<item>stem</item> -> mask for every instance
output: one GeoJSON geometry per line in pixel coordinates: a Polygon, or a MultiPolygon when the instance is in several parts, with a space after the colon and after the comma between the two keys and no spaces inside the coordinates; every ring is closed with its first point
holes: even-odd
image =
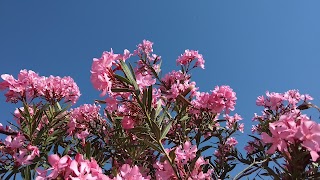
{"type": "Polygon", "coordinates": [[[268,160],[268,159],[263,160],[258,162],[255,161],[255,158],[254,161],[247,167],[239,173],[232,179],[235,180],[236,180],[242,177],[240,176],[243,174],[249,169],[253,166],[259,164],[260,164],[268,160]]]}
{"type": "Polygon", "coordinates": [[[172,160],[169,155],[165,150],[161,142],[159,140],[158,143],[160,145],[161,149],[166,156],[166,157],[168,160],[175,173],[176,177],[180,180],[182,180],[182,178],[181,178],[179,173],[175,167],[175,166],[172,160]]]}

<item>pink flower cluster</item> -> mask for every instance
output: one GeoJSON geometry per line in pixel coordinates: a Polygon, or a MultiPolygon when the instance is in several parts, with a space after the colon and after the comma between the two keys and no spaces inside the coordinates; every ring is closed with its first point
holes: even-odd
{"type": "MultiPolygon", "coordinates": [[[[235,116],[231,116],[227,114],[225,115],[224,116],[227,121],[226,123],[226,127],[229,129],[233,129],[237,122],[243,119],[242,118],[242,117],[236,113],[236,114],[233,115],[235,116]]],[[[244,125],[245,124],[241,123],[238,128],[239,131],[243,133],[244,131],[244,125]]]]}
{"type": "Polygon", "coordinates": [[[93,105],[89,104],[84,104],[74,109],[71,109],[70,118],[70,119],[67,125],[68,127],[67,133],[70,135],[74,134],[80,139],[84,142],[85,142],[85,138],[88,136],[91,129],[90,124],[96,124],[94,123],[104,124],[104,123],[101,118],[99,113],[100,109],[100,106],[93,105]]]}
{"type": "MultiPolygon", "coordinates": [[[[93,85],[97,90],[102,91],[101,96],[103,96],[107,94],[112,95],[111,88],[119,85],[115,81],[114,75],[116,71],[121,69],[119,62],[120,59],[124,61],[132,56],[128,50],[124,50],[123,55],[119,54],[114,54],[111,48],[111,52],[103,52],[102,57],[98,59],[94,57],[91,72],[91,81],[93,85]]],[[[139,68],[135,69],[137,83],[141,89],[147,86],[153,85],[157,81],[153,77],[151,71],[147,68],[146,68],[144,63],[143,63],[139,59],[138,64],[139,68]]],[[[133,55],[138,55],[141,59],[144,53],[147,59],[152,61],[159,57],[154,54],[150,55],[153,51],[152,47],[153,43],[144,39],[143,42],[137,46],[137,49],[135,50],[133,55]]],[[[159,67],[155,64],[153,64],[153,67],[156,68],[159,67]]],[[[159,73],[160,69],[158,68],[157,70],[159,73]]]]}
{"type": "Polygon", "coordinates": [[[210,94],[206,92],[198,93],[192,103],[195,108],[195,113],[199,112],[203,110],[207,110],[213,113],[217,113],[218,114],[222,112],[223,110],[227,114],[235,109],[236,99],[237,101],[236,94],[229,86],[216,86],[214,90],[210,94]]]}
{"type": "Polygon", "coordinates": [[[204,65],[205,61],[203,58],[202,54],[199,54],[198,51],[191,50],[187,49],[188,50],[185,50],[184,54],[181,54],[176,61],[177,61],[177,65],[179,64],[184,65],[185,65],[185,66],[190,64],[193,60],[197,59],[197,61],[195,63],[194,67],[202,67],[200,68],[204,69],[204,65]]]}
{"type": "Polygon", "coordinates": [[[0,149],[2,158],[1,159],[1,160],[5,160],[5,159],[9,162],[11,158],[12,158],[15,163],[15,166],[20,166],[32,164],[32,160],[37,156],[39,157],[40,155],[39,151],[37,147],[26,143],[26,138],[22,135],[19,132],[16,136],[12,135],[7,136],[4,141],[3,143],[5,146],[1,148],[0,149]],[[5,154],[9,154],[11,156],[5,156],[5,154]]]}
{"type": "Polygon", "coordinates": [[[221,158],[226,160],[228,156],[228,155],[231,151],[238,143],[238,141],[233,137],[229,137],[226,141],[225,143],[219,145],[218,149],[214,152],[215,156],[219,158],[220,160],[221,158]]]}
{"type": "Polygon", "coordinates": [[[0,82],[0,90],[4,90],[8,89],[5,95],[7,98],[7,102],[11,102],[16,103],[23,100],[32,99],[39,97],[43,98],[50,102],[61,101],[59,100],[65,99],[65,101],[69,101],[75,104],[80,95],[79,87],[76,84],[71,77],[56,77],[52,76],[48,77],[40,76],[34,72],[30,70],[29,71],[25,70],[21,70],[17,80],[12,75],[4,74],[0,76],[4,81],[0,82]]]}
{"type": "Polygon", "coordinates": [[[141,57],[144,54],[148,56],[153,52],[153,42],[147,40],[143,40],[143,42],[137,45],[137,49],[134,51],[134,55],[137,55],[141,57]]]}
{"type": "Polygon", "coordinates": [[[309,119],[307,115],[302,114],[299,108],[298,103],[303,100],[303,104],[308,105],[308,101],[313,99],[310,95],[306,94],[305,95],[301,95],[298,90],[290,90],[284,93],[273,93],[266,92],[266,98],[263,96],[259,96],[256,102],[257,106],[263,106],[266,108],[263,112],[263,116],[258,116],[256,113],[253,120],[261,121],[259,125],[253,127],[253,131],[261,133],[262,142],[271,145],[267,152],[268,154],[272,154],[278,151],[284,153],[288,155],[290,152],[290,145],[298,145],[304,148],[310,152],[311,157],[314,162],[319,158],[320,146],[320,125],[313,121],[309,119]],[[271,122],[267,124],[268,131],[265,131],[263,125],[267,123],[267,122],[271,122]],[[274,117],[276,113],[279,116],[274,117]]]}
{"type": "Polygon", "coordinates": [[[119,169],[120,173],[116,174],[118,175],[112,179],[110,177],[110,180],[149,180],[152,178],[149,176],[143,176],[143,174],[141,174],[139,167],[135,165],[136,166],[131,167],[130,165],[126,164],[125,164],[119,169]]]}
{"type": "Polygon", "coordinates": [[[313,100],[313,99],[310,95],[306,94],[305,95],[301,95],[298,90],[290,90],[284,93],[285,94],[272,92],[271,93],[267,91],[266,94],[267,97],[266,98],[263,96],[259,96],[256,101],[256,105],[261,106],[263,106],[270,109],[271,110],[278,110],[282,106],[284,101],[288,101],[288,104],[292,106],[292,107],[296,107],[297,103],[301,100],[306,101],[313,100]]]}
{"type": "Polygon", "coordinates": [[[196,84],[194,81],[190,81],[190,75],[188,75],[184,73],[181,71],[172,71],[164,76],[161,81],[162,81],[163,85],[161,86],[160,87],[161,92],[166,94],[166,98],[170,100],[175,100],[179,94],[180,94],[184,93],[187,89],[192,87],[191,94],[191,96],[195,95],[197,88],[194,88],[196,84]]]}
{"type": "Polygon", "coordinates": [[[35,180],[51,180],[59,178],[66,180],[151,180],[150,176],[144,176],[142,175],[138,166],[132,166],[125,164],[119,169],[119,173],[113,178],[111,178],[104,174],[102,170],[94,159],[92,157],[90,160],[84,159],[83,155],[79,154],[76,155],[74,160],[67,155],[62,157],[56,154],[53,154],[48,157],[48,161],[51,166],[50,168],[45,170],[38,168],[37,171],[38,175],[35,180]]]}
{"type": "Polygon", "coordinates": [[[112,81],[114,72],[113,71],[112,67],[113,65],[117,65],[117,61],[122,58],[124,57],[128,57],[130,56],[126,54],[130,54],[127,50],[123,56],[119,54],[114,54],[112,48],[110,52],[107,51],[103,52],[102,56],[98,59],[94,57],[91,70],[91,81],[93,85],[97,90],[102,91],[101,96],[107,95],[105,94],[107,93],[111,93],[112,81]]]}
{"type": "Polygon", "coordinates": [[[81,180],[85,179],[96,180],[110,180],[107,176],[103,174],[102,170],[97,163],[92,157],[91,160],[84,159],[83,155],[79,154],[78,153],[73,161],[68,155],[67,155],[60,158],[58,154],[53,154],[48,156],[48,161],[51,166],[49,169],[43,170],[38,168],[37,171],[38,175],[35,180],[51,180],[59,178],[57,177],[67,180],[81,180]]]}
{"type": "MultiPolygon", "coordinates": [[[[187,141],[181,147],[181,145],[173,149],[168,152],[173,151],[175,152],[175,163],[179,170],[179,174],[181,175],[183,179],[194,180],[207,180],[211,179],[211,174],[214,170],[210,169],[206,172],[203,172],[202,166],[208,164],[208,161],[207,163],[201,155],[196,161],[193,168],[191,169],[186,169],[186,164],[191,162],[191,161],[195,160],[197,151],[197,147],[196,146],[192,146],[191,142],[187,141]]],[[[162,161],[164,162],[159,161],[153,166],[157,169],[156,174],[156,179],[159,180],[164,180],[177,178],[170,164],[167,160],[162,161]]]]}
{"type": "Polygon", "coordinates": [[[281,152],[288,152],[288,148],[290,144],[301,144],[301,146],[305,148],[309,151],[313,161],[315,161],[319,158],[320,146],[320,125],[315,122],[310,120],[307,116],[294,113],[289,114],[281,115],[279,120],[273,123],[269,123],[269,127],[270,133],[262,132],[261,137],[263,142],[271,144],[271,146],[266,153],[273,154],[277,149],[281,152]]]}

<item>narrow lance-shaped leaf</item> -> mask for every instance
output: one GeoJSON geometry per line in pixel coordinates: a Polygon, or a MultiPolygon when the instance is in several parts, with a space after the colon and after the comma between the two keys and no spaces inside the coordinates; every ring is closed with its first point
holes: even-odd
{"type": "Polygon", "coordinates": [[[135,79],[135,76],[133,74],[134,72],[130,70],[126,63],[124,61],[120,60],[121,67],[124,73],[132,85],[134,86],[135,90],[139,90],[139,88],[135,79]]]}
{"type": "Polygon", "coordinates": [[[128,83],[126,84],[131,84],[131,82],[126,78],[116,74],[114,74],[114,77],[123,82],[128,83]]]}
{"type": "Polygon", "coordinates": [[[158,116],[160,113],[162,109],[161,102],[161,100],[158,100],[157,105],[157,107],[155,113],[155,117],[159,117],[158,116]]]}
{"type": "Polygon", "coordinates": [[[157,141],[159,141],[161,136],[161,131],[157,123],[156,124],[154,120],[150,120],[151,126],[151,131],[154,132],[154,133],[156,137],[157,141]]]}
{"type": "Polygon", "coordinates": [[[86,156],[88,159],[91,158],[91,144],[92,143],[88,142],[87,141],[85,149],[86,151],[86,156]]]}
{"type": "Polygon", "coordinates": [[[168,125],[165,126],[162,130],[162,131],[160,139],[161,140],[166,137],[166,136],[170,129],[172,125],[172,121],[170,121],[168,125]]]}
{"type": "Polygon", "coordinates": [[[148,100],[147,109],[150,113],[151,110],[152,104],[152,86],[149,86],[148,89],[148,100]]]}

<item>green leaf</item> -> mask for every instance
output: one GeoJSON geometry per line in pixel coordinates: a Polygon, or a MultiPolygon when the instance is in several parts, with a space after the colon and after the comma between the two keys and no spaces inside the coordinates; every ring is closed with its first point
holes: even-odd
{"type": "Polygon", "coordinates": [[[64,150],[62,156],[63,156],[67,155],[71,148],[71,147],[72,146],[68,145],[67,146],[64,150]]]}
{"type": "Polygon", "coordinates": [[[155,113],[155,117],[158,117],[162,109],[161,102],[161,100],[158,100],[157,105],[157,107],[155,113]]]}
{"type": "Polygon", "coordinates": [[[184,121],[188,119],[189,119],[189,117],[187,113],[186,115],[181,118],[180,121],[184,121]]]}
{"type": "Polygon", "coordinates": [[[86,151],[86,156],[88,159],[91,158],[91,144],[92,143],[88,142],[87,141],[85,149],[86,151]]]}
{"type": "Polygon", "coordinates": [[[139,90],[139,88],[135,79],[135,77],[133,71],[132,72],[124,61],[120,60],[121,67],[125,75],[133,86],[134,86],[135,90],[139,90]]]}
{"type": "Polygon", "coordinates": [[[149,86],[148,89],[148,100],[147,109],[149,113],[151,111],[152,103],[152,89],[153,91],[152,86],[149,86]]]}
{"type": "Polygon", "coordinates": [[[131,64],[129,62],[129,66],[133,76],[134,80],[136,80],[136,76],[135,75],[134,70],[131,64]]]}
{"type": "Polygon", "coordinates": [[[154,132],[155,136],[156,136],[156,140],[158,141],[162,139],[160,139],[161,135],[161,131],[157,123],[156,124],[154,120],[152,120],[150,121],[151,125],[151,131],[154,132]]]}
{"type": "Polygon", "coordinates": [[[170,121],[168,125],[164,128],[162,130],[161,134],[160,141],[164,138],[165,138],[170,129],[172,125],[172,121],[170,121]]]}
{"type": "Polygon", "coordinates": [[[31,173],[30,166],[26,166],[24,169],[23,175],[24,173],[24,179],[27,180],[31,180],[31,173]]]}
{"type": "Polygon", "coordinates": [[[60,102],[56,102],[56,107],[59,108],[57,109],[61,111],[62,109],[59,103],[60,102]]]}
{"type": "Polygon", "coordinates": [[[145,108],[147,105],[147,89],[145,89],[143,90],[142,103],[142,108],[145,109],[147,108],[145,108]]]}
{"type": "Polygon", "coordinates": [[[114,73],[114,77],[121,81],[122,82],[124,82],[128,84],[132,84],[128,79],[119,75],[115,74],[114,73]]]}

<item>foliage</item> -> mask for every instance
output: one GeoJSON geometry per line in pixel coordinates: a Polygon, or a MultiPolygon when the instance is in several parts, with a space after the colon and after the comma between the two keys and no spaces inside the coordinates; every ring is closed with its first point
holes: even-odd
{"type": "Polygon", "coordinates": [[[79,88],[71,77],[43,77],[32,71],[21,70],[17,79],[7,74],[1,75],[0,90],[4,91],[8,102],[22,105],[12,114],[15,123],[11,122],[6,126],[0,124],[0,133],[7,136],[0,142],[0,171],[1,179],[15,178],[19,173],[25,179],[150,179],[225,179],[230,178],[239,179],[255,173],[257,177],[269,176],[275,179],[311,179],[320,177],[318,167],[319,160],[320,125],[311,120],[308,116],[302,113],[305,108],[317,107],[309,102],[313,98],[308,95],[302,95],[296,90],[291,90],[285,93],[267,93],[267,97],[259,96],[256,105],[264,107],[263,114],[253,117],[259,123],[253,129],[257,136],[249,135],[254,139],[246,145],[247,154],[243,155],[236,149],[237,141],[234,136],[239,132],[243,132],[244,125],[238,122],[243,119],[237,113],[231,114],[235,109],[236,93],[228,86],[217,86],[210,92],[200,92],[195,82],[191,80],[190,70],[199,67],[204,69],[204,58],[198,51],[188,50],[178,57],[177,64],[182,68],[178,71],[173,70],[161,77],[161,57],[153,53],[153,43],[145,40],[131,53],[125,49],[123,54],[116,54],[112,51],[103,53],[101,58],[94,58],[91,70],[91,81],[94,87],[101,92],[102,100],[95,100],[93,104],[85,104],[75,108],[72,107],[80,96],[79,88]],[[234,177],[229,176],[237,164],[245,164],[249,166],[234,177]],[[137,58],[135,68],[128,61],[133,58],[137,58]]]}

